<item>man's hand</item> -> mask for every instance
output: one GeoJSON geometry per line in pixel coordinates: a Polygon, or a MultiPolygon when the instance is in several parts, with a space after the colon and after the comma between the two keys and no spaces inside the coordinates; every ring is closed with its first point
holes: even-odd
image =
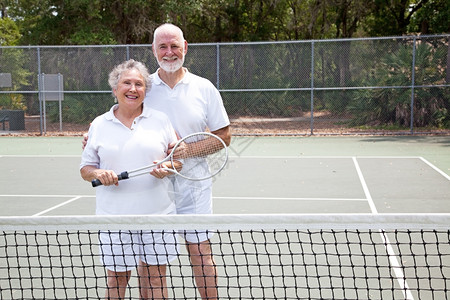
{"type": "Polygon", "coordinates": [[[83,151],[86,146],[88,138],[88,134],[86,133],[83,134],[82,147],[83,151]]]}
{"type": "MultiPolygon", "coordinates": [[[[179,144],[175,150],[173,157],[175,159],[182,159],[188,157],[188,147],[186,143],[183,142],[179,144]]],[[[170,143],[168,147],[167,154],[169,155],[172,151],[176,143],[170,143]]]]}

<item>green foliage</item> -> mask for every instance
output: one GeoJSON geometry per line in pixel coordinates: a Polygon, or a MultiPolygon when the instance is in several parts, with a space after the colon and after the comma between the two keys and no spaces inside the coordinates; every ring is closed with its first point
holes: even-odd
{"type": "Polygon", "coordinates": [[[134,44],[151,43],[154,29],[160,24],[167,22],[175,23],[184,30],[186,38],[189,42],[210,42],[318,39],[364,36],[376,36],[399,35],[420,31],[425,25],[428,33],[440,33],[449,31],[449,5],[447,0],[370,0],[366,1],[306,0],[251,1],[245,0],[189,0],[185,1],[173,0],[162,1],[148,0],[3,0],[6,13],[17,25],[21,33],[19,45],[70,45],[93,44],[134,44]]]}
{"type": "MultiPolygon", "coordinates": [[[[446,92],[447,88],[427,88],[415,87],[412,101],[411,88],[387,88],[370,90],[357,94],[349,108],[353,115],[351,125],[361,125],[366,124],[374,126],[382,124],[389,124],[406,128],[411,127],[411,109],[413,113],[413,127],[430,127],[448,128],[450,121],[449,109],[450,97],[446,92]]],[[[394,51],[388,53],[381,59],[381,63],[378,67],[374,79],[379,85],[396,87],[410,85],[412,80],[412,58],[410,45],[405,45],[394,51]]],[[[416,56],[416,65],[422,68],[415,71],[415,85],[426,83],[438,84],[443,76],[444,69],[438,67],[445,64],[445,56],[436,53],[442,50],[437,46],[422,42],[417,45],[416,56]]]]}
{"type": "MultiPolygon", "coordinates": [[[[0,62],[1,70],[5,70],[11,74],[12,82],[12,87],[7,89],[13,91],[20,90],[30,85],[30,78],[32,74],[27,67],[30,57],[25,53],[23,49],[7,48],[3,49],[0,49],[0,62]]],[[[26,109],[25,100],[23,95],[13,94],[0,94],[0,106],[4,108],[11,109],[26,109]]]]}
{"type": "Polygon", "coordinates": [[[225,107],[231,118],[236,118],[240,117],[249,118],[257,117],[258,118],[265,117],[269,118],[298,117],[302,116],[304,112],[309,112],[310,108],[309,101],[310,96],[309,93],[293,91],[286,91],[282,92],[243,92],[235,93],[231,92],[227,93],[222,93],[222,97],[224,102],[225,107]]]}
{"type": "MultiPolygon", "coordinates": [[[[366,1],[304,0],[251,1],[247,0],[165,0],[3,0],[2,13],[0,21],[0,45],[148,44],[152,42],[153,31],[160,23],[171,22],[181,26],[189,43],[211,42],[271,41],[395,35],[414,33],[436,33],[449,32],[449,2],[444,0],[370,0],[366,1]]],[[[314,84],[318,87],[343,87],[341,91],[315,92],[315,108],[336,115],[350,107],[353,114],[352,124],[392,124],[389,126],[409,126],[411,93],[410,89],[359,90],[356,94],[344,88],[350,86],[386,86],[409,85],[412,81],[410,44],[398,49],[390,49],[382,44],[352,43],[324,44],[323,48],[316,43],[314,84]],[[380,64],[372,63],[374,56],[379,61],[380,56],[384,56],[380,64]]],[[[296,88],[310,87],[310,44],[306,46],[290,45],[284,49],[277,44],[277,57],[265,57],[266,47],[241,47],[238,51],[221,46],[221,89],[296,88]]],[[[122,48],[105,48],[99,56],[85,47],[69,49],[41,49],[41,64],[47,66],[46,73],[64,73],[65,90],[88,90],[94,86],[104,90],[109,89],[106,79],[108,71],[117,63],[127,58],[122,48]],[[104,73],[94,71],[102,68],[104,73]]],[[[247,115],[276,116],[295,116],[304,111],[309,111],[310,99],[306,93],[289,91],[277,93],[242,93],[238,96],[229,94],[223,96],[230,109],[241,103],[249,103],[247,115]]],[[[414,92],[414,125],[448,127],[450,106],[446,89],[432,89],[416,88],[414,92]]],[[[417,65],[424,66],[416,72],[416,84],[442,84],[443,72],[450,72],[445,59],[448,45],[431,45],[424,42],[417,48],[417,65]]],[[[2,48],[0,52],[0,67],[13,75],[14,90],[37,86],[36,78],[26,66],[32,56],[23,50],[2,48]]],[[[73,122],[91,118],[105,111],[111,104],[109,100],[98,100],[99,110],[93,111],[82,103],[96,100],[88,98],[82,99],[67,94],[64,104],[64,119],[75,113],[73,122]]],[[[215,45],[209,54],[190,50],[186,65],[192,72],[208,78],[215,78],[215,45]]],[[[129,53],[133,57],[139,57],[153,69],[156,65],[150,51],[141,54],[129,53]]],[[[25,105],[22,97],[13,99],[5,96],[0,100],[3,106],[25,105]]],[[[28,107],[36,107],[37,98],[27,101],[28,107]]]]}
{"type": "Polygon", "coordinates": [[[421,32],[422,34],[437,33],[446,33],[450,32],[450,2],[447,0],[431,0],[424,4],[423,8],[417,11],[417,12],[412,18],[408,28],[410,32],[421,32]]]}
{"type": "Polygon", "coordinates": [[[15,22],[9,18],[0,18],[0,46],[10,45],[11,46],[16,45],[20,37],[20,34],[19,29],[15,22]]]}
{"type": "Polygon", "coordinates": [[[439,108],[441,109],[437,109],[433,114],[434,125],[438,128],[450,128],[450,111],[446,108],[439,108]]]}
{"type": "Polygon", "coordinates": [[[25,104],[24,103],[24,99],[23,95],[17,94],[0,94],[0,109],[5,109],[22,110],[26,110],[27,108],[25,104]]]}
{"type": "Polygon", "coordinates": [[[87,28],[83,28],[78,31],[73,33],[70,38],[70,43],[77,45],[91,45],[95,44],[104,45],[108,45],[116,44],[114,37],[110,31],[106,29],[99,29],[87,28]]]}
{"type": "MultiPolygon", "coordinates": [[[[16,49],[0,49],[0,70],[8,71],[13,79],[13,85],[12,90],[18,90],[20,87],[29,85],[28,84],[27,80],[31,73],[26,70],[24,66],[29,59],[22,50],[16,49]]],[[[0,18],[0,46],[9,45],[13,46],[18,43],[20,36],[19,28],[14,21],[6,17],[4,18],[0,18]]],[[[25,110],[26,108],[23,95],[15,94],[0,94],[0,109],[14,109],[25,110]]]]}
{"type": "MultiPolygon", "coordinates": [[[[106,95],[107,94],[93,95],[79,94],[77,95],[66,95],[62,104],[62,118],[63,122],[82,124],[89,124],[93,119],[109,110],[114,103],[114,99],[110,94],[106,95]]],[[[47,114],[50,122],[59,122],[59,104],[56,100],[51,102],[47,102],[47,114]]]]}
{"type": "Polygon", "coordinates": [[[23,35],[20,43],[27,44],[54,45],[69,44],[116,44],[117,42],[111,30],[111,25],[110,20],[113,20],[112,16],[105,13],[105,1],[95,0],[79,0],[75,1],[65,0],[54,1],[50,0],[33,0],[31,4],[24,9],[18,12],[21,19],[20,23],[23,35]]]}

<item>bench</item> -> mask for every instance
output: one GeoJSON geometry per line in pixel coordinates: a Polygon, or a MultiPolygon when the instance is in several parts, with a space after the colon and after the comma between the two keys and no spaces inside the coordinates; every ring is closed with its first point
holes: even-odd
{"type": "Polygon", "coordinates": [[[9,128],[9,130],[25,130],[25,118],[24,116],[25,114],[23,110],[13,110],[3,109],[1,110],[0,111],[0,123],[2,123],[2,126],[3,130],[6,130],[6,122],[8,122],[9,128]]]}
{"type": "Polygon", "coordinates": [[[2,116],[4,117],[0,117],[0,123],[2,123],[2,129],[3,131],[6,130],[5,127],[5,123],[9,121],[9,117],[7,116],[2,116]]]}

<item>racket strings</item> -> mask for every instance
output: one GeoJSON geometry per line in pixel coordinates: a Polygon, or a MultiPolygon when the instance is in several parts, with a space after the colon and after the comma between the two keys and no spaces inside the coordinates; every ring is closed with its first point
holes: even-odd
{"type": "MultiPolygon", "coordinates": [[[[210,133],[205,132],[201,133],[195,133],[187,136],[179,141],[172,150],[168,157],[155,164],[132,170],[123,172],[119,175],[119,180],[126,179],[138,176],[149,174],[152,169],[160,167],[162,163],[171,162],[171,167],[164,166],[166,169],[187,179],[197,181],[204,180],[216,175],[223,169],[227,162],[228,156],[228,152],[226,144],[217,136],[210,133]]],[[[99,180],[93,180],[91,184],[95,187],[102,184],[99,180]]]]}
{"type": "Polygon", "coordinates": [[[213,155],[217,152],[221,150],[224,146],[222,141],[215,137],[206,136],[200,135],[187,137],[184,141],[186,147],[186,151],[185,158],[196,157],[200,158],[204,158],[213,155]]]}
{"type": "Polygon", "coordinates": [[[179,173],[184,177],[195,180],[199,180],[211,177],[218,173],[224,166],[227,160],[227,151],[226,146],[220,138],[204,134],[199,134],[197,135],[191,135],[184,140],[187,151],[186,158],[182,159],[183,166],[179,173]]]}

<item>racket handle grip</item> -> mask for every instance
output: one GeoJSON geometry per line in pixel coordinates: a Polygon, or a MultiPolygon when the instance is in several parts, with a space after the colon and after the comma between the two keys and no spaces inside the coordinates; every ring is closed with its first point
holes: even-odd
{"type": "MultiPolygon", "coordinates": [[[[125,171],[123,172],[118,175],[118,179],[119,181],[124,179],[128,179],[129,177],[129,175],[127,171],[125,171]]],[[[95,179],[91,181],[93,187],[96,187],[102,185],[102,184],[99,179],[95,179]]]]}

